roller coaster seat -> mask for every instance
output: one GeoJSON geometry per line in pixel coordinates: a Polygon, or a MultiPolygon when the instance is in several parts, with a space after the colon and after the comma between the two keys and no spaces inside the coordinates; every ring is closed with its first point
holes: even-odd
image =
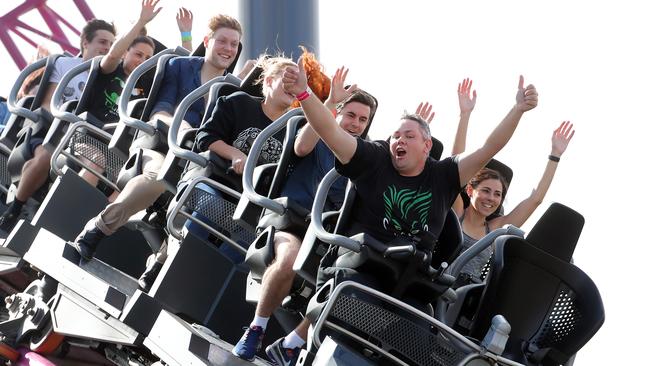
{"type": "Polygon", "coordinates": [[[505,354],[508,358],[530,365],[562,365],[581,348],[598,330],[604,322],[604,309],[598,289],[588,275],[574,265],[545,252],[523,239],[517,237],[503,236],[497,239],[493,267],[488,277],[486,287],[479,305],[476,319],[471,328],[469,335],[478,338],[490,325],[490,319],[496,314],[501,314],[507,319],[512,328],[505,354]]]}

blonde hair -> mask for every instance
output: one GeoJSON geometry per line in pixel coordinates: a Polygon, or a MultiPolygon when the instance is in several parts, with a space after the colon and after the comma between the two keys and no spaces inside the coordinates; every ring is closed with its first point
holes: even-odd
{"type": "Polygon", "coordinates": [[[289,66],[296,66],[296,64],[290,59],[286,57],[282,54],[272,57],[266,54],[262,54],[258,59],[257,63],[257,67],[261,67],[263,71],[262,72],[259,79],[256,80],[255,84],[262,84],[263,95],[267,95],[268,91],[268,87],[263,81],[268,77],[276,78],[281,75],[285,68],[289,66]]]}
{"type": "Polygon", "coordinates": [[[208,36],[209,38],[213,37],[216,31],[221,28],[227,28],[232,29],[238,32],[241,37],[242,33],[242,28],[239,22],[234,18],[230,16],[222,14],[220,14],[210,18],[208,26],[209,30],[208,36]]]}

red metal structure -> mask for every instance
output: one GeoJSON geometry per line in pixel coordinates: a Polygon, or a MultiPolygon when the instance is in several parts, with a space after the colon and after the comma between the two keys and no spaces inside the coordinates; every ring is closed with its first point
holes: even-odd
{"type": "MultiPolygon", "coordinates": [[[[38,36],[52,41],[60,45],[63,50],[75,54],[80,50],[68,39],[62,27],[63,25],[78,36],[81,32],[77,29],[58,13],[47,5],[47,0],[26,0],[21,4],[0,18],[0,39],[18,67],[22,70],[27,64],[26,59],[12,38],[11,34],[18,36],[26,42],[36,48],[38,44],[29,34],[38,36]],[[20,17],[32,11],[37,11],[40,15],[48,29],[46,30],[39,29],[20,20],[20,17]]],[[[85,0],[71,0],[86,21],[95,17],[85,0]]]]}

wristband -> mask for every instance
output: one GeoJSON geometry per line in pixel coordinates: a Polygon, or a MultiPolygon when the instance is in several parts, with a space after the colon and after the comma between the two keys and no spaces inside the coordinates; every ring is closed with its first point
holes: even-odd
{"type": "Polygon", "coordinates": [[[555,162],[560,162],[560,157],[552,155],[550,155],[549,154],[548,159],[555,162]]]}
{"type": "Polygon", "coordinates": [[[296,98],[299,102],[303,101],[308,98],[311,94],[311,92],[309,88],[306,89],[306,90],[297,95],[296,94],[296,98]]]}
{"type": "Polygon", "coordinates": [[[181,37],[182,41],[191,41],[192,39],[191,31],[187,31],[185,32],[181,32],[181,37]]]}

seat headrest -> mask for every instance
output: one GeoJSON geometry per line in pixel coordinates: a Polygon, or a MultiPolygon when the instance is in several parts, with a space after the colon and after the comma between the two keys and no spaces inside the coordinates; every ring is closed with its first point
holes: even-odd
{"type": "Polygon", "coordinates": [[[526,240],[531,244],[540,249],[558,258],[567,262],[571,260],[585,221],[584,217],[576,211],[560,203],[552,203],[546,211],[526,236],[526,240]]]}

